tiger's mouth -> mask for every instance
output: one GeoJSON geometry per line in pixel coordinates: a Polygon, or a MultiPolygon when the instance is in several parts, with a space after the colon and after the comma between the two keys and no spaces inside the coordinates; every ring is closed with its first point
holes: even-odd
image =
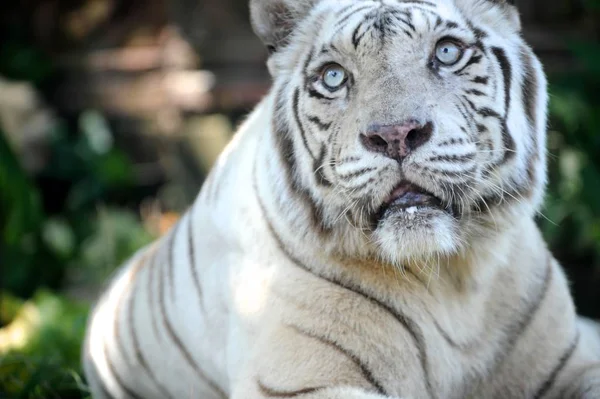
{"type": "Polygon", "coordinates": [[[396,186],[383,203],[376,214],[377,223],[384,219],[392,214],[404,215],[409,216],[421,215],[425,216],[436,211],[441,211],[455,215],[453,208],[432,193],[417,185],[408,181],[404,180],[396,186]]]}

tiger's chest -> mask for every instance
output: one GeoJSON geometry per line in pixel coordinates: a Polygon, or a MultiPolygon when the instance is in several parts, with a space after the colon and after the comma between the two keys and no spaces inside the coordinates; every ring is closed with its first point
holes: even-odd
{"type": "Polygon", "coordinates": [[[264,297],[262,317],[248,318],[248,334],[253,336],[249,348],[261,356],[250,357],[253,373],[266,379],[269,384],[290,392],[301,387],[327,386],[333,384],[359,386],[387,395],[416,398],[463,398],[486,384],[501,345],[490,345],[491,341],[501,341],[501,329],[491,323],[486,330],[483,319],[476,322],[469,311],[457,311],[438,320],[419,298],[412,293],[392,300],[379,297],[347,282],[320,277],[293,263],[273,272],[271,284],[262,287],[268,292],[264,297]]]}

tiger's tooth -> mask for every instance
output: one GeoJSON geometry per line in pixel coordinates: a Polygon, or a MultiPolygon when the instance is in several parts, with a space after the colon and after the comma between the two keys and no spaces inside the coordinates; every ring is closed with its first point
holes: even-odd
{"type": "Polygon", "coordinates": [[[406,212],[409,214],[413,214],[417,211],[417,207],[416,206],[412,206],[408,208],[407,207],[406,212]]]}

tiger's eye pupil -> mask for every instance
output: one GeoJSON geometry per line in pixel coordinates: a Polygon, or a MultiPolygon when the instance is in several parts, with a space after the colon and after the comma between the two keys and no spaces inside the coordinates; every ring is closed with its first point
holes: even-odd
{"type": "Polygon", "coordinates": [[[346,82],[347,74],[343,67],[336,65],[332,65],[327,67],[323,75],[323,81],[325,85],[329,88],[334,89],[338,88],[346,82]]]}
{"type": "Polygon", "coordinates": [[[462,52],[458,45],[454,44],[456,43],[446,41],[439,44],[436,48],[436,56],[437,60],[443,64],[447,65],[451,65],[457,62],[462,56],[462,52]]]}

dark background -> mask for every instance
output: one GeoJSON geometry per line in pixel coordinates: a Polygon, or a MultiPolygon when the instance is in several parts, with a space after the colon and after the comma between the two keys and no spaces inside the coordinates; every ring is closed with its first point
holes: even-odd
{"type": "MultiPolygon", "coordinates": [[[[270,83],[264,64],[265,52],[249,28],[247,0],[26,0],[0,2],[0,398],[83,398],[88,396],[79,363],[79,349],[89,306],[107,275],[136,249],[165,232],[193,200],[215,158],[232,135],[239,121],[267,91],[270,83]]],[[[580,313],[600,319],[600,28],[600,0],[516,0],[523,17],[524,33],[545,65],[551,84],[551,122],[549,130],[550,183],[545,208],[537,219],[552,250],[567,271],[580,313]]]]}

